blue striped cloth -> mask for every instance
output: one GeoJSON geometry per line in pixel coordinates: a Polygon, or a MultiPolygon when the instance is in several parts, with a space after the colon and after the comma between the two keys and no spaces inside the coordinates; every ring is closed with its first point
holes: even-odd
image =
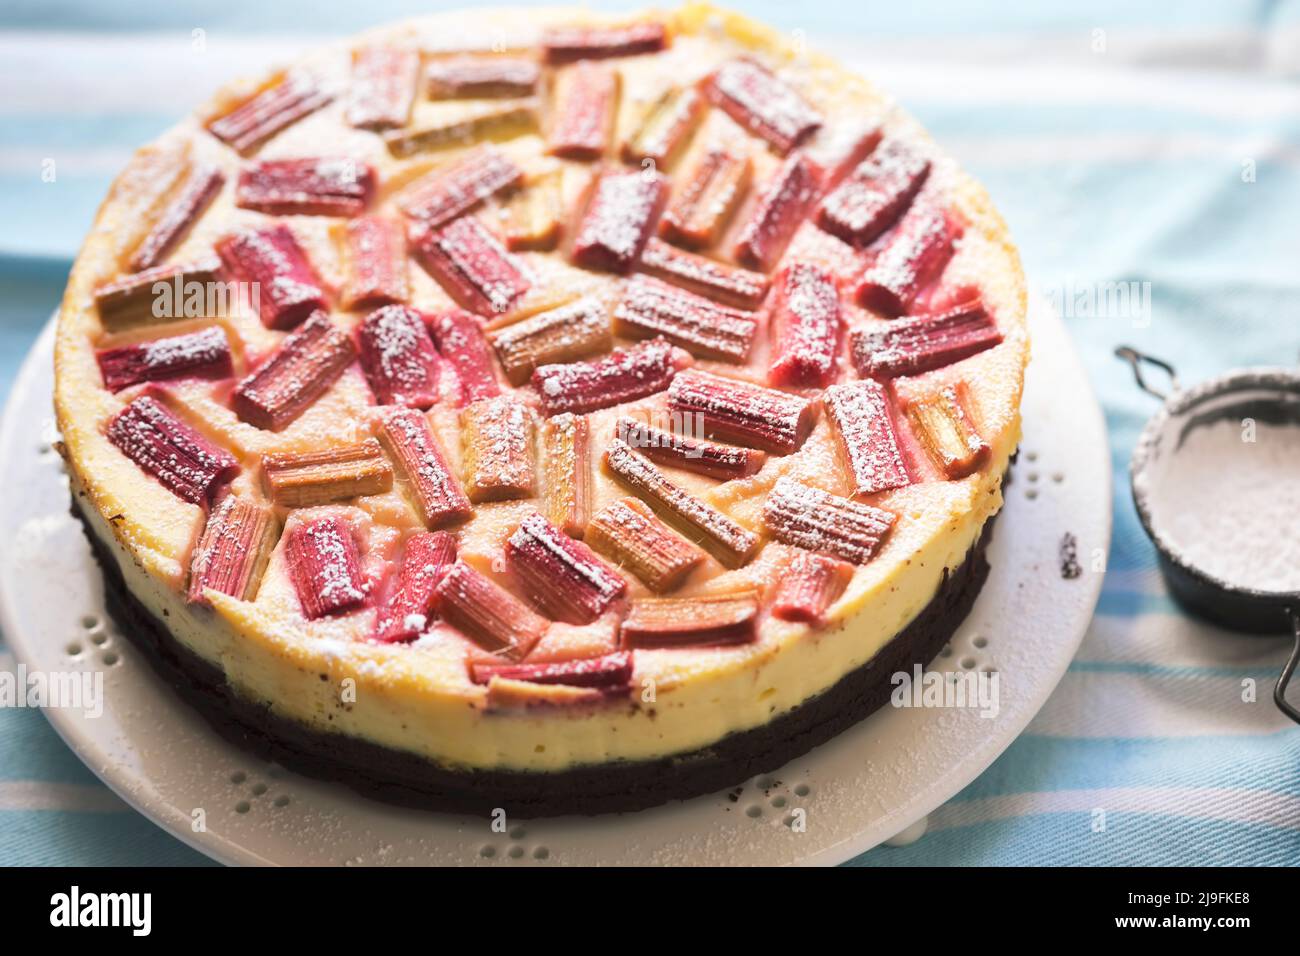
{"type": "MultiPolygon", "coordinates": [[[[1086,5],[1006,4],[997,12],[953,0],[852,10],[841,3],[753,1],[748,11],[841,57],[888,87],[986,184],[1011,226],[1036,285],[1071,306],[1068,321],[1107,412],[1114,460],[1115,534],[1099,611],[1076,661],[1036,721],[985,774],[930,818],[928,835],[910,847],[873,849],[853,864],[1300,864],[1300,732],[1274,711],[1268,689],[1285,656],[1283,640],[1236,637],[1185,617],[1169,600],[1129,499],[1125,463],[1138,431],[1153,408],[1110,352],[1126,341],[1174,361],[1189,383],[1234,365],[1294,363],[1298,358],[1295,199],[1300,189],[1300,3],[1192,0],[1177,5],[1104,0],[1086,5]],[[1150,284],[1150,308],[1135,315],[1091,314],[1073,296],[1120,281],[1150,284]],[[1260,701],[1241,702],[1242,680],[1259,682],[1260,701]]],[[[9,93],[0,105],[0,195],[6,227],[0,245],[0,395],[58,299],[72,257],[111,178],[137,144],[159,133],[229,76],[257,71],[318,39],[303,31],[344,33],[411,11],[397,0],[331,5],[312,0],[213,3],[205,14],[162,0],[110,5],[78,0],[18,0],[0,12],[0,74],[9,93]],[[42,182],[42,163],[56,161],[56,182],[42,182]],[[204,52],[191,43],[195,29],[204,30],[204,52]]],[[[129,810],[96,781],[34,711],[0,710],[0,863],[193,864],[203,858],[129,810]]],[[[0,643],[0,669],[13,665],[0,643]]]]}

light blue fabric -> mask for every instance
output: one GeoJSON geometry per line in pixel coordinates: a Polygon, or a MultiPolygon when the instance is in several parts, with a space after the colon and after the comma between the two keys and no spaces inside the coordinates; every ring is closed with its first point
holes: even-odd
{"type": "MultiPolygon", "coordinates": [[[[1300,182],[1300,2],[1132,3],[970,5],[960,2],[854,5],[763,1],[745,5],[755,15],[851,58],[871,75],[875,61],[887,75],[911,52],[946,80],[893,91],[986,185],[1010,225],[1034,284],[1049,290],[1112,281],[1151,282],[1150,321],[1103,317],[1067,319],[1107,412],[1114,460],[1115,534],[1099,613],[1075,663],[1039,719],[987,772],[931,818],[931,833],[908,848],[877,848],[852,864],[1300,864],[1300,731],[1272,713],[1268,688],[1284,657],[1283,641],[1228,636],[1184,617],[1163,589],[1128,493],[1126,458],[1153,402],[1137,392],[1111,351],[1121,340],[1165,356],[1192,382],[1233,365],[1294,364],[1300,352],[1297,205],[1300,182]],[[1238,693],[1243,677],[1258,680],[1263,701],[1244,706],[1238,693]]],[[[147,91],[129,104],[98,89],[108,72],[128,79],[139,61],[94,53],[99,43],[186,42],[194,27],[208,31],[214,56],[262,31],[301,42],[316,34],[343,33],[412,11],[395,0],[329,5],[316,0],[214,4],[206,14],[162,0],[125,4],[21,1],[0,12],[0,48],[11,52],[45,42],[51,49],[8,80],[0,129],[0,394],[6,394],[19,363],[60,296],[70,262],[121,157],[174,122],[180,109],[156,107],[147,91]],[[59,163],[57,184],[42,184],[40,163],[48,157],[59,163]],[[93,109],[66,91],[68,75],[79,76],[93,109]]],[[[202,857],[114,801],[34,711],[0,710],[0,863],[202,863],[202,857]]]]}

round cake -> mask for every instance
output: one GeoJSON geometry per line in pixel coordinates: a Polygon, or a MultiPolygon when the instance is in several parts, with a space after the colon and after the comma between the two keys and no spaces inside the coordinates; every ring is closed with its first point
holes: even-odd
{"type": "Polygon", "coordinates": [[[113,185],[71,273],[57,328],[55,404],[75,507],[102,568],[110,611],[166,677],[225,734],[289,766],[410,805],[521,816],[630,810],[729,787],[821,744],[888,700],[893,674],[931,661],[967,613],[988,573],[984,552],[1018,434],[1027,343],[1024,281],[1017,254],[987,196],[910,118],[864,80],[741,15],[697,5],[613,20],[580,9],[462,12],[385,26],[220,94],[137,155],[113,185]]]}

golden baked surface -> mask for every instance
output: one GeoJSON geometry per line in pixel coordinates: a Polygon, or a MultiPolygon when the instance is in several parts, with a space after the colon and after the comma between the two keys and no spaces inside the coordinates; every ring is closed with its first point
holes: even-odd
{"type": "Polygon", "coordinates": [[[548,769],[689,751],[788,711],[866,661],[928,602],[1001,504],[1000,479],[1019,438],[1019,401],[1028,348],[1020,260],[987,196],[899,109],[863,80],[737,15],[694,4],[676,11],[603,21],[582,10],[463,12],[382,27],[255,81],[233,85],[134,158],[112,187],[74,267],[61,310],[56,353],[56,407],[74,493],[95,534],[112,546],[132,592],[240,693],[316,728],[359,736],[454,766],[548,769]]]}

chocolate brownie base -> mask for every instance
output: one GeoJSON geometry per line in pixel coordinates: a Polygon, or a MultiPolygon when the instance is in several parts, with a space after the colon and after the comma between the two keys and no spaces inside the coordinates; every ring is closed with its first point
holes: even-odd
{"type": "Polygon", "coordinates": [[[731,734],[709,747],[660,759],[578,767],[557,773],[453,768],[354,737],[314,730],[243,697],[227,684],[221,670],[188,650],[127,590],[115,559],[90,530],[75,503],[71,511],[80,519],[105,578],[106,607],[117,624],[188,703],[196,707],[223,737],[258,755],[306,775],[346,784],[367,796],[406,806],[485,815],[499,807],[518,818],[633,811],[732,787],[756,775],[776,769],[840,733],[887,703],[892,691],[891,674],[929,663],[948,641],[973,604],[990,570],[985,554],[992,533],[992,518],[958,569],[946,571],[939,590],[918,616],[871,660],[843,677],[831,688],[763,726],[731,734]]]}

